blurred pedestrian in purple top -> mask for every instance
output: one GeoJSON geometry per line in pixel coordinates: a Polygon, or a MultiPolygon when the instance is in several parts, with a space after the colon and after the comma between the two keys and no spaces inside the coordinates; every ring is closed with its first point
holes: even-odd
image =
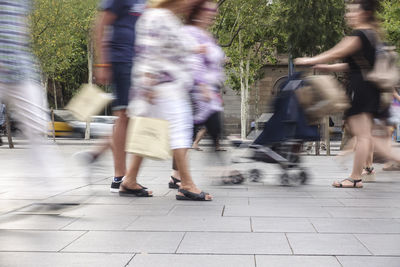
{"type": "MultiPolygon", "coordinates": [[[[200,47],[204,47],[205,53],[193,53],[188,60],[194,84],[190,92],[193,109],[194,133],[196,135],[200,128],[205,127],[207,131],[214,141],[216,151],[222,150],[220,147],[219,142],[222,132],[222,120],[223,102],[220,94],[220,90],[225,80],[224,67],[225,55],[222,49],[217,43],[208,29],[214,22],[217,11],[217,4],[210,1],[204,1],[193,9],[189,17],[188,22],[184,29],[190,40],[195,43],[193,45],[200,47]]],[[[172,188],[177,188],[180,182],[180,175],[174,160],[173,167],[173,171],[169,187],[172,188]]],[[[193,148],[196,148],[195,143],[193,148]]]]}

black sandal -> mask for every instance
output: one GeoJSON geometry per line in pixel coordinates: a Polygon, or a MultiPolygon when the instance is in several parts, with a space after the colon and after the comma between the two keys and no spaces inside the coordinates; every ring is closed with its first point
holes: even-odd
{"type": "Polygon", "coordinates": [[[119,195],[122,196],[128,196],[145,197],[153,197],[152,193],[151,195],[146,189],[148,188],[142,186],[139,184],[137,184],[143,188],[139,189],[130,189],[121,184],[120,187],[119,195]],[[121,190],[122,188],[122,192],[121,190]]]}
{"type": "Polygon", "coordinates": [[[340,183],[336,184],[335,183],[331,186],[338,188],[362,188],[363,186],[364,185],[358,186],[356,185],[361,182],[362,182],[362,179],[355,180],[350,178],[349,178],[342,180],[340,183]],[[351,185],[345,185],[344,187],[343,183],[344,181],[348,181],[354,183],[351,185]]]}
{"type": "Polygon", "coordinates": [[[213,199],[206,199],[206,196],[209,195],[209,194],[202,191],[201,193],[197,194],[183,189],[179,189],[178,192],[183,194],[183,196],[181,195],[176,195],[176,200],[183,200],[200,201],[210,201],[213,199]]]}
{"type": "Polygon", "coordinates": [[[169,185],[169,188],[174,189],[179,189],[179,187],[178,183],[182,183],[180,182],[182,181],[172,176],[171,177],[172,182],[171,180],[168,185],[169,185]]]}

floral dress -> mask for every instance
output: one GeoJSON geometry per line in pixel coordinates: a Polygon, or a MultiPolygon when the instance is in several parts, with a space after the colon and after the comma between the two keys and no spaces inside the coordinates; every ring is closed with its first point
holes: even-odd
{"type": "Polygon", "coordinates": [[[160,8],[151,8],[146,10],[138,21],[136,27],[136,58],[135,56],[132,77],[132,86],[134,94],[133,99],[143,98],[147,91],[151,91],[154,95],[151,116],[168,120],[170,124],[170,141],[171,149],[190,148],[192,144],[193,120],[189,95],[189,91],[193,86],[193,79],[189,69],[187,60],[189,55],[194,52],[190,42],[182,30],[183,25],[179,18],[169,10],[160,8]]]}

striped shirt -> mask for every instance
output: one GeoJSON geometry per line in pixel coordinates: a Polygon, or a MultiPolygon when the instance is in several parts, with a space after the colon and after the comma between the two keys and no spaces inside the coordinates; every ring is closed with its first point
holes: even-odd
{"type": "Polygon", "coordinates": [[[17,83],[23,80],[32,79],[38,80],[37,69],[38,66],[34,57],[31,52],[31,41],[28,17],[31,10],[32,0],[0,0],[0,83],[17,83]]]}

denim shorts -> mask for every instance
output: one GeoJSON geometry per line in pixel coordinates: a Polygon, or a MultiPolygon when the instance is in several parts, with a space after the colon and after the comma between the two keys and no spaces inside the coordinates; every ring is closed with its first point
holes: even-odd
{"type": "Polygon", "coordinates": [[[129,93],[131,86],[131,79],[132,63],[118,62],[112,62],[112,83],[113,93],[115,98],[112,106],[114,111],[126,109],[128,105],[129,101],[129,93]]]}

